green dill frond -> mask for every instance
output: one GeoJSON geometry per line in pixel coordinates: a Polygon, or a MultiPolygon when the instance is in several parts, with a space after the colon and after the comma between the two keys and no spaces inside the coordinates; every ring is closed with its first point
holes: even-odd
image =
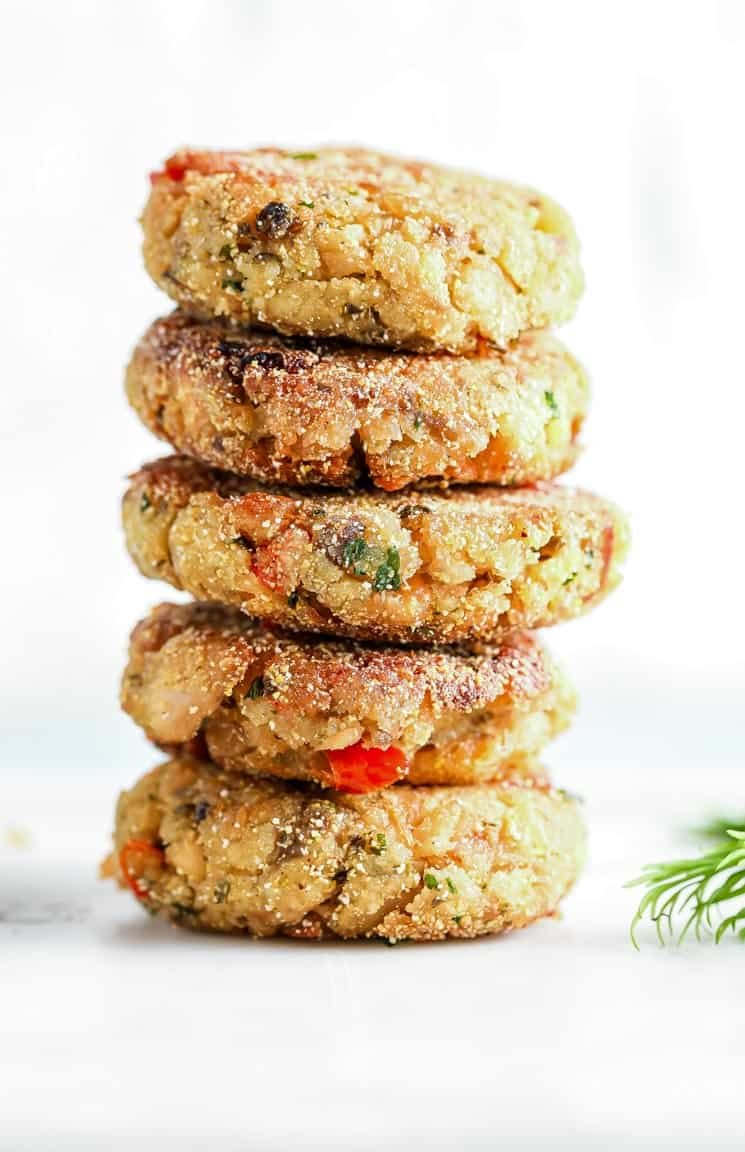
{"type": "Polygon", "coordinates": [[[647,890],[640,902],[632,921],[630,931],[632,942],[637,949],[636,930],[642,919],[648,918],[654,923],[661,945],[676,936],[681,943],[692,929],[699,940],[708,932],[717,944],[729,930],[745,941],[745,829],[731,826],[725,828],[726,839],[710,851],[697,857],[685,858],[646,866],[640,876],[628,883],[625,887],[644,886],[647,890]]]}
{"type": "Polygon", "coordinates": [[[710,840],[718,842],[726,842],[730,831],[745,832],[745,814],[740,814],[742,818],[734,819],[729,819],[722,817],[715,817],[698,826],[691,829],[691,834],[701,839],[710,840]]]}

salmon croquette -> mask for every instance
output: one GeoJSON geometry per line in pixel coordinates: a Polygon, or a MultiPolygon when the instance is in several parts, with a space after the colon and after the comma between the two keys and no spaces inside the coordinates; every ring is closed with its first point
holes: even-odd
{"type": "Polygon", "coordinates": [[[627,521],[612,504],[583,491],[549,485],[512,490],[473,488],[382,494],[337,494],[318,497],[311,492],[275,490],[210,469],[185,457],[173,456],[146,466],[133,477],[124,499],[123,516],[129,551],[144,575],[164,580],[202,600],[224,602],[285,629],[384,641],[423,643],[494,642],[514,631],[544,626],[577,616],[597,603],[617,584],[627,547],[627,521]]]}
{"type": "Polygon", "coordinates": [[[577,802],[563,792],[546,787],[491,784],[449,788],[395,787],[361,796],[324,791],[311,786],[228,774],[210,763],[182,757],[156,768],[120,797],[116,817],[114,854],[103,868],[126,885],[145,908],[190,928],[267,937],[280,934],[309,939],[338,936],[427,941],[503,932],[553,913],[582,868],[585,836],[577,802]]]}
{"type": "Polygon", "coordinates": [[[585,371],[553,335],[546,332],[527,332],[505,352],[486,345],[478,355],[463,357],[441,354],[420,355],[232,330],[224,321],[201,322],[178,312],[153,324],[137,346],[127,372],[127,394],[132,405],[148,428],[180,451],[213,466],[270,483],[347,487],[363,481],[390,491],[421,481],[451,480],[515,486],[553,477],[570,467],[578,455],[578,436],[587,410],[589,389],[585,371]]]}
{"type": "Polygon", "coordinates": [[[469,784],[498,779],[523,779],[535,770],[535,757],[550,739],[567,727],[575,707],[574,693],[546,650],[532,634],[516,634],[496,647],[481,646],[473,651],[382,648],[357,643],[275,635],[236,610],[213,604],[162,604],[136,626],[131,636],[129,661],[122,680],[122,706],[156,744],[179,752],[201,737],[211,760],[232,771],[303,780],[343,790],[364,792],[405,779],[412,784],[469,784]]]}
{"type": "Polygon", "coordinates": [[[577,238],[564,209],[538,192],[473,174],[359,149],[338,147],[295,152],[272,148],[234,152],[180,151],[152,176],[151,193],[142,217],[145,265],[153,278],[175,301],[197,316],[222,316],[244,326],[263,325],[289,335],[340,337],[363,344],[379,344],[416,350],[474,351],[482,339],[503,347],[522,331],[570,320],[583,287],[577,238]]]}

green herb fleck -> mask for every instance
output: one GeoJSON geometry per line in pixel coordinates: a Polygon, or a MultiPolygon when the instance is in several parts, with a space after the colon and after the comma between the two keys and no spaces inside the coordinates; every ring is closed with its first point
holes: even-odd
{"type": "Polygon", "coordinates": [[[392,547],[387,550],[385,562],[378,567],[373,582],[374,591],[399,590],[401,585],[400,570],[400,558],[397,548],[392,547]]]}
{"type": "Polygon", "coordinates": [[[413,424],[414,430],[420,430],[422,426],[424,421],[424,417],[421,412],[417,412],[414,417],[413,424]]]}
{"type": "Polygon", "coordinates": [[[372,848],[373,854],[379,855],[383,853],[387,846],[387,841],[384,833],[377,833],[372,848]]]}
{"type": "Polygon", "coordinates": [[[299,599],[299,592],[297,589],[293,589],[287,596],[287,604],[291,609],[295,609],[298,603],[299,599]]]}
{"type": "Polygon", "coordinates": [[[426,887],[431,890],[439,888],[438,882],[436,877],[431,873],[425,873],[424,876],[424,882],[426,887]]]}
{"type": "Polygon", "coordinates": [[[221,248],[219,252],[219,259],[224,260],[230,260],[232,253],[232,247],[230,243],[225,243],[221,248]]]}
{"type": "Polygon", "coordinates": [[[231,881],[228,879],[221,879],[214,887],[213,895],[215,903],[220,904],[225,902],[229,894],[231,886],[231,881]]]}
{"type": "Polygon", "coordinates": [[[446,881],[448,889],[451,894],[457,894],[457,890],[456,886],[450,877],[447,877],[446,881]]]}
{"type": "Polygon", "coordinates": [[[298,160],[304,161],[313,160],[317,159],[317,153],[313,152],[300,152],[291,154],[291,158],[298,160]]]}
{"type": "Polygon", "coordinates": [[[573,582],[577,575],[577,571],[573,571],[563,582],[563,586],[567,586],[573,582]]]}
{"type": "Polygon", "coordinates": [[[202,910],[189,905],[177,902],[173,902],[171,907],[179,918],[194,917],[200,916],[202,910]]]}
{"type": "Polygon", "coordinates": [[[314,202],[312,201],[302,200],[298,202],[298,206],[304,207],[310,209],[314,209],[314,202]]]}
{"type": "Polygon", "coordinates": [[[544,393],[544,398],[547,405],[552,414],[552,418],[557,418],[560,414],[559,407],[554,395],[553,391],[547,389],[544,393]]]}
{"type": "Polygon", "coordinates": [[[261,698],[265,692],[265,684],[262,676],[257,676],[251,683],[245,695],[246,698],[255,699],[261,698]]]}
{"type": "Polygon", "coordinates": [[[453,922],[457,925],[461,925],[460,924],[463,918],[463,914],[459,914],[452,917],[453,922]]]}
{"type": "Polygon", "coordinates": [[[352,568],[356,575],[365,575],[364,569],[359,571],[357,569],[358,564],[368,553],[368,546],[363,536],[359,536],[345,544],[342,553],[342,560],[344,568],[352,568]]]}
{"type": "Polygon", "coordinates": [[[143,514],[152,506],[151,502],[147,494],[143,493],[140,500],[139,509],[140,513],[143,514]]]}
{"type": "Polygon", "coordinates": [[[222,289],[231,289],[242,293],[244,282],[243,277],[227,276],[222,279],[222,289]]]}
{"type": "Polygon", "coordinates": [[[400,555],[394,546],[384,550],[381,546],[369,545],[365,540],[361,534],[345,544],[342,551],[342,566],[351,571],[356,576],[367,576],[372,577],[374,591],[398,590],[401,584],[400,571],[400,555]]]}

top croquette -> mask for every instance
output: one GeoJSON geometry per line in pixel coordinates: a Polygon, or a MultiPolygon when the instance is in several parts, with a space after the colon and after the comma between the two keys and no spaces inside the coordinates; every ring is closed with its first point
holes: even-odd
{"type": "Polygon", "coordinates": [[[152,179],[152,191],[143,214],[145,264],[155,281],[180,305],[200,316],[224,316],[242,325],[264,325],[286,334],[332,337],[417,350],[473,351],[483,339],[503,347],[524,330],[570,320],[583,286],[576,235],[570,220],[557,204],[536,191],[467,173],[360,149],[336,147],[295,153],[275,148],[230,152],[180,151],[152,179]]]}

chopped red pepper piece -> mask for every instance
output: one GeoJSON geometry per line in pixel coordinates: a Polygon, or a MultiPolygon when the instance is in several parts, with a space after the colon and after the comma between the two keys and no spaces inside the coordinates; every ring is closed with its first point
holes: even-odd
{"type": "Polygon", "coordinates": [[[615,543],[615,527],[611,524],[604,529],[602,536],[601,549],[601,565],[599,583],[597,591],[589,596],[582,598],[586,602],[590,601],[604,592],[607,582],[611,565],[615,543]]]}
{"type": "Polygon", "coordinates": [[[386,749],[364,747],[361,742],[341,749],[327,750],[326,755],[333,774],[333,786],[338,790],[362,794],[385,787],[399,780],[406,774],[407,758],[400,749],[393,747],[386,749]]]}
{"type": "Polygon", "coordinates": [[[615,542],[615,533],[614,526],[611,524],[604,529],[602,544],[602,566],[600,582],[600,588],[604,589],[606,585],[609,573],[615,542]]]}
{"type": "Polygon", "coordinates": [[[181,182],[188,168],[188,163],[178,161],[174,156],[165,161],[164,169],[150,173],[150,181],[152,186],[165,179],[169,179],[175,182],[181,182]]]}
{"type": "Polygon", "coordinates": [[[188,168],[188,162],[178,160],[174,157],[167,159],[165,166],[165,172],[168,178],[176,182],[182,181],[188,168]]]}
{"type": "Polygon", "coordinates": [[[169,179],[175,182],[182,182],[186,169],[174,166],[174,167],[149,173],[149,178],[151,186],[155,185],[169,179]]]}
{"type": "Polygon", "coordinates": [[[293,590],[296,584],[295,573],[303,552],[309,541],[308,533],[298,527],[292,527],[281,532],[267,543],[257,546],[251,560],[252,572],[263,586],[273,593],[286,593],[293,590]]]}
{"type": "Polygon", "coordinates": [[[169,179],[174,182],[182,182],[187,171],[194,171],[204,175],[239,172],[241,168],[241,157],[227,152],[205,153],[195,152],[186,150],[175,154],[167,159],[162,170],[151,173],[150,178],[151,184],[156,184],[165,179],[169,179]]]}
{"type": "Polygon", "coordinates": [[[139,900],[147,900],[148,893],[147,889],[142,888],[139,882],[140,878],[134,872],[130,866],[130,857],[134,855],[146,855],[157,859],[159,864],[163,864],[164,856],[163,850],[151,842],[139,839],[129,839],[119,852],[119,867],[125,882],[139,900]]]}
{"type": "Polygon", "coordinates": [[[251,566],[252,571],[260,583],[271,592],[276,593],[282,590],[286,580],[283,550],[271,543],[255,552],[251,566]]]}

